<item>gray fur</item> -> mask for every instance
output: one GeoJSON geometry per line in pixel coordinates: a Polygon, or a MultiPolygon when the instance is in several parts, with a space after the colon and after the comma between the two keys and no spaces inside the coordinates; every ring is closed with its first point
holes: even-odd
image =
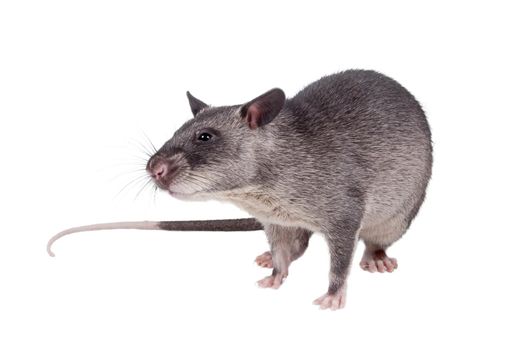
{"type": "Polygon", "coordinates": [[[169,191],[176,197],[187,199],[214,199],[230,201],[247,211],[264,225],[270,242],[276,269],[286,269],[294,254],[300,256],[306,247],[311,232],[319,232],[325,236],[330,250],[331,258],[329,294],[334,294],[344,285],[357,239],[362,239],[367,244],[386,248],[402,236],[421,205],[431,173],[432,156],[431,135],[424,112],[413,96],[397,82],[375,71],[349,70],[325,77],[309,85],[292,98],[286,100],[281,111],[267,124],[251,129],[240,113],[246,109],[246,105],[201,108],[193,119],[184,124],[154,157],[174,162],[173,176],[158,185],[169,191]],[[203,143],[196,140],[203,130],[215,133],[210,141],[203,143]],[[298,234],[303,248],[293,248],[298,234]],[[279,264],[279,258],[287,261],[279,264]]]}
{"type": "Polygon", "coordinates": [[[186,93],[192,114],[195,116],[196,115],[203,109],[209,107],[205,103],[196,98],[188,91],[186,93]]]}
{"type": "Polygon", "coordinates": [[[267,236],[270,245],[270,249],[273,259],[274,274],[282,273],[285,278],[288,274],[288,267],[291,262],[302,256],[308,246],[309,240],[313,232],[300,228],[283,226],[279,225],[267,224],[265,228],[265,232],[267,236]]]}

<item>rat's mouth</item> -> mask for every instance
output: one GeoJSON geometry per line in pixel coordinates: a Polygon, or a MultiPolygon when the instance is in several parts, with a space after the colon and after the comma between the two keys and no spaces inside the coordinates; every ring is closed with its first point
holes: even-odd
{"type": "Polygon", "coordinates": [[[165,174],[163,174],[160,178],[159,176],[151,175],[151,178],[156,185],[156,186],[162,190],[169,191],[172,186],[176,183],[180,173],[180,169],[177,169],[173,168],[168,170],[167,170],[165,174]]]}
{"type": "Polygon", "coordinates": [[[154,155],[150,160],[146,168],[156,186],[160,189],[167,192],[172,196],[177,198],[192,196],[202,192],[206,192],[208,181],[201,175],[194,173],[184,158],[180,155],[170,157],[166,157],[161,155],[154,155]]]}
{"type": "Polygon", "coordinates": [[[162,190],[168,191],[179,182],[186,167],[180,156],[167,157],[159,154],[156,154],[150,158],[146,167],[146,170],[155,184],[162,190]]]}

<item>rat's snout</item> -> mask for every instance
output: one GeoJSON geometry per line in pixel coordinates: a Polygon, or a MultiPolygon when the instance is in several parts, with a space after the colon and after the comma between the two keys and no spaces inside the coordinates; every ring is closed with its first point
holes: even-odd
{"type": "Polygon", "coordinates": [[[159,185],[163,185],[163,187],[168,187],[169,183],[168,175],[173,173],[177,169],[173,162],[166,158],[160,155],[154,155],[148,162],[146,168],[147,171],[151,176],[159,185]]]}
{"type": "Polygon", "coordinates": [[[157,180],[163,177],[168,171],[168,166],[167,164],[163,162],[159,162],[155,167],[151,169],[151,173],[157,180]]]}

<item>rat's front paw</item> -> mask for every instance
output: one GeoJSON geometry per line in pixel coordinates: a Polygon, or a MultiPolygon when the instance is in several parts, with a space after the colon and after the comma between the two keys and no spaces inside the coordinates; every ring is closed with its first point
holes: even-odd
{"type": "Polygon", "coordinates": [[[327,293],[315,300],[313,303],[320,306],[320,309],[327,309],[336,310],[344,308],[346,301],[346,292],[345,288],[341,288],[339,291],[334,294],[327,293]]]}
{"type": "Polygon", "coordinates": [[[281,286],[284,281],[286,277],[284,274],[278,273],[277,274],[271,275],[264,278],[259,281],[258,282],[259,287],[264,288],[270,288],[277,289],[281,286]]]}

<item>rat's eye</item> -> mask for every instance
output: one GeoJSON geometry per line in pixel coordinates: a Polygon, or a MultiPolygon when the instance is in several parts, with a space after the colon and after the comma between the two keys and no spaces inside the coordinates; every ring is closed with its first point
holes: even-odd
{"type": "Polygon", "coordinates": [[[209,141],[212,137],[212,135],[210,133],[204,132],[200,134],[199,133],[198,140],[201,141],[209,141]]]}
{"type": "Polygon", "coordinates": [[[204,128],[196,132],[193,140],[198,144],[201,144],[205,142],[210,143],[214,142],[218,139],[220,139],[220,135],[221,136],[219,131],[211,128],[204,128]]]}

